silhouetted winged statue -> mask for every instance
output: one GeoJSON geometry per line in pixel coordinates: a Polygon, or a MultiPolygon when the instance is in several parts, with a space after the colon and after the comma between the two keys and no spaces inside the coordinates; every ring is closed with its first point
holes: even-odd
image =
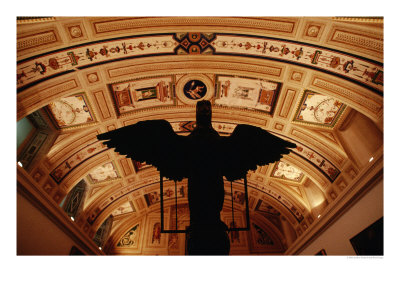
{"type": "Polygon", "coordinates": [[[157,120],[141,121],[135,124],[104,133],[97,136],[98,140],[105,140],[104,144],[121,154],[140,162],[145,162],[152,165],[158,169],[164,177],[177,181],[188,178],[188,197],[190,216],[189,236],[187,249],[189,254],[229,254],[230,245],[228,236],[226,232],[228,228],[220,219],[220,212],[223,206],[224,198],[224,189],[223,176],[230,181],[244,178],[249,170],[256,170],[257,166],[266,165],[280,160],[284,154],[289,154],[296,145],[277,137],[258,127],[241,124],[237,125],[230,137],[221,137],[211,125],[212,110],[210,101],[205,100],[197,102],[196,110],[196,128],[187,136],[177,135],[167,120],[157,120]]]}

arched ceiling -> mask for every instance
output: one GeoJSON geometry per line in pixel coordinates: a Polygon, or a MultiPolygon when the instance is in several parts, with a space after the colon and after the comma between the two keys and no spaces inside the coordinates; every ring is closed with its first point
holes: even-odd
{"type": "MultiPolygon", "coordinates": [[[[170,17],[134,18],[56,17],[52,18],[20,18],[17,23],[17,120],[28,118],[38,128],[30,143],[18,149],[18,157],[25,169],[52,200],[59,204],[83,178],[88,186],[83,210],[75,221],[85,234],[91,238],[111,214],[114,221],[104,251],[116,254],[180,254],[184,246],[184,240],[172,234],[163,236],[155,243],[150,234],[160,216],[158,172],[151,166],[142,165],[108,150],[96,140],[96,135],[143,120],[167,119],[178,134],[190,133],[195,120],[195,105],[198,100],[207,99],[213,102],[213,126],[222,135],[229,135],[238,123],[258,126],[297,144],[297,149],[278,163],[262,167],[248,174],[250,207],[252,228],[250,232],[231,237],[233,253],[282,253],[310,227],[365,172],[371,167],[370,157],[383,157],[383,18],[354,18],[270,17],[260,18],[170,17]],[[128,236],[136,236],[130,243],[128,236]]],[[[166,182],[164,189],[167,223],[174,226],[175,192],[178,199],[180,226],[188,224],[186,181],[182,181],[176,192],[172,182],[166,182]]],[[[243,183],[233,184],[235,221],[244,225],[243,183]]],[[[230,184],[226,183],[226,199],[222,217],[226,223],[232,222],[230,184]]]]}

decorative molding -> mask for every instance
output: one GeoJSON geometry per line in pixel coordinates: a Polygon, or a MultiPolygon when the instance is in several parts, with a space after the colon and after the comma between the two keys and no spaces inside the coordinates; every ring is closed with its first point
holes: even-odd
{"type": "Polygon", "coordinates": [[[58,184],[61,183],[68,174],[85,161],[99,153],[108,150],[106,146],[99,142],[94,143],[86,146],[80,149],[68,157],[51,172],[50,175],[58,184]]]}
{"type": "Polygon", "coordinates": [[[287,72],[288,74],[287,78],[288,82],[298,85],[302,85],[304,82],[305,77],[307,72],[303,69],[297,68],[289,67],[287,72]]]}
{"type": "Polygon", "coordinates": [[[94,19],[91,21],[95,34],[105,34],[142,29],[143,28],[157,30],[158,27],[162,30],[163,26],[180,28],[183,26],[187,26],[194,27],[199,26],[228,28],[233,27],[237,30],[249,31],[256,30],[261,30],[264,32],[269,32],[278,34],[293,35],[297,27],[297,19],[293,18],[289,19],[277,18],[244,18],[214,17],[175,17],[173,18],[130,18],[124,19],[112,18],[100,20],[94,19]]]}
{"type": "Polygon", "coordinates": [[[304,67],[315,69],[345,78],[358,84],[366,86],[380,93],[383,91],[383,66],[381,62],[377,62],[351,54],[320,46],[316,46],[295,41],[284,41],[271,38],[264,38],[256,36],[218,34],[213,44],[216,54],[232,55],[239,56],[241,55],[262,58],[270,60],[278,60],[286,63],[300,65],[304,67]]]}
{"type": "Polygon", "coordinates": [[[282,102],[281,103],[279,110],[278,116],[283,118],[287,118],[294,106],[294,102],[296,98],[298,91],[294,89],[290,88],[286,88],[286,89],[282,94],[281,98],[283,99],[278,102],[282,102]]]}
{"type": "Polygon", "coordinates": [[[80,149],[85,147],[96,142],[97,140],[96,136],[101,133],[96,129],[92,131],[87,131],[80,135],[70,135],[60,143],[57,143],[57,147],[53,147],[47,156],[47,160],[48,164],[54,167],[54,164],[59,164],[64,157],[69,153],[73,153],[77,151],[76,149],[80,149]],[[74,141],[68,141],[70,137],[75,137],[74,141]]]}
{"type": "Polygon", "coordinates": [[[132,37],[119,40],[108,40],[101,43],[94,42],[83,46],[79,45],[44,54],[38,57],[30,58],[17,62],[17,72],[19,79],[17,83],[18,90],[29,84],[34,84],[41,80],[45,80],[50,77],[60,75],[68,71],[74,70],[77,68],[87,67],[99,63],[113,62],[115,60],[138,57],[145,55],[159,55],[174,54],[175,41],[173,39],[173,35],[157,35],[132,37]]]}
{"type": "Polygon", "coordinates": [[[64,81],[54,84],[55,85],[46,86],[41,89],[35,89],[35,91],[29,91],[29,93],[18,94],[17,103],[17,113],[18,119],[22,118],[30,113],[35,111],[44,105],[44,101],[50,98],[54,98],[68,92],[72,92],[76,88],[80,86],[74,77],[70,79],[66,78],[64,81]]]}
{"type": "Polygon", "coordinates": [[[34,51],[31,49],[38,50],[54,46],[60,45],[62,41],[61,40],[58,32],[56,27],[52,26],[53,27],[46,27],[39,30],[31,31],[17,32],[17,53],[20,57],[20,54],[34,51]]]}
{"type": "MultiPolygon", "coordinates": [[[[299,65],[307,68],[318,69],[347,79],[369,88],[379,93],[383,92],[383,68],[382,63],[332,49],[312,45],[295,41],[267,38],[254,35],[218,33],[212,33],[216,36],[214,40],[209,40],[209,45],[213,50],[208,56],[214,56],[220,54],[227,56],[260,58],[270,60],[276,60],[287,63],[299,65]]],[[[17,88],[21,89],[28,85],[32,85],[42,80],[81,68],[85,68],[94,65],[147,56],[158,56],[163,55],[180,57],[177,52],[182,45],[175,39],[177,33],[167,33],[163,34],[154,34],[140,35],[107,40],[62,49],[56,52],[50,52],[37,57],[26,59],[17,63],[17,88]]],[[[380,49],[381,45],[366,37],[364,39],[351,37],[349,39],[363,44],[370,49],[372,43],[376,49],[380,49]]],[[[133,74],[136,70],[128,69],[116,71],[109,71],[110,77],[122,76],[128,72],[133,74]]],[[[337,40],[344,40],[346,35],[338,29],[337,33],[333,38],[337,40]]],[[[262,73],[278,76],[278,70],[264,69],[262,73]]],[[[148,73],[150,65],[146,65],[144,66],[148,73]]],[[[153,64],[152,68],[158,68],[158,64],[153,64]]],[[[220,68],[216,63],[213,68],[220,68]]],[[[27,47],[21,44],[20,48],[27,47]]]]}
{"type": "Polygon", "coordinates": [[[108,85],[110,92],[111,92],[116,113],[120,116],[137,112],[143,110],[152,109],[156,107],[170,107],[175,106],[176,102],[175,95],[175,78],[173,74],[168,76],[160,77],[151,77],[132,80],[112,83],[108,85]]]}
{"type": "Polygon", "coordinates": [[[383,24],[384,22],[384,18],[382,17],[333,17],[332,19],[336,21],[354,22],[365,23],[372,23],[383,24]]]}
{"type": "Polygon", "coordinates": [[[282,132],[283,130],[284,132],[285,125],[279,122],[275,122],[273,126],[274,126],[274,130],[275,129],[282,132]]]}
{"type": "Polygon", "coordinates": [[[224,76],[215,74],[215,85],[216,87],[215,98],[212,104],[223,107],[235,107],[244,108],[250,111],[258,111],[261,113],[272,115],[275,109],[276,103],[280,93],[282,84],[278,82],[257,78],[253,78],[234,76],[224,76]]]}
{"type": "Polygon", "coordinates": [[[56,18],[54,17],[17,17],[17,25],[30,24],[46,22],[51,22],[56,20],[56,18]]]}
{"type": "Polygon", "coordinates": [[[298,129],[300,128],[292,128],[290,133],[292,136],[297,138],[304,142],[304,143],[311,144],[314,150],[317,151],[325,156],[330,160],[334,161],[336,165],[340,166],[344,163],[345,159],[346,158],[341,155],[340,155],[335,151],[331,151],[329,150],[329,146],[322,142],[315,139],[315,134],[314,136],[312,132],[308,132],[301,130],[298,129]]]}
{"type": "Polygon", "coordinates": [[[221,61],[221,57],[207,57],[207,59],[185,60],[173,58],[144,63],[140,63],[129,65],[125,63],[118,66],[107,69],[108,76],[110,79],[114,79],[118,77],[127,76],[132,79],[144,76],[139,73],[144,73],[149,74],[146,76],[154,76],[155,73],[163,75],[170,75],[172,71],[176,74],[182,74],[199,73],[203,72],[208,73],[212,70],[216,70],[220,74],[235,75],[239,75],[245,72],[253,76],[260,76],[264,77],[269,76],[280,78],[283,72],[283,67],[278,65],[275,66],[271,64],[259,64],[250,59],[224,59],[227,61],[221,61]],[[257,75],[251,74],[253,73],[257,73],[257,75]]]}
{"type": "Polygon", "coordinates": [[[92,92],[97,107],[100,112],[101,116],[103,120],[107,120],[115,116],[113,109],[110,108],[109,105],[110,102],[106,97],[103,90],[97,90],[92,92]]]}
{"type": "Polygon", "coordinates": [[[131,162],[130,164],[131,159],[129,158],[123,158],[118,161],[122,170],[123,170],[124,176],[128,176],[132,174],[133,173],[133,169],[131,167],[131,162]]]}
{"type": "Polygon", "coordinates": [[[102,82],[102,77],[99,72],[91,70],[85,74],[85,76],[86,80],[89,85],[93,85],[98,84],[102,82]]]}
{"type": "Polygon", "coordinates": [[[331,29],[327,43],[330,44],[336,45],[366,53],[371,54],[380,58],[383,58],[383,50],[384,48],[383,35],[379,35],[376,31],[372,32],[368,32],[361,30],[356,30],[345,27],[333,26],[333,28],[331,29]]]}
{"type": "Polygon", "coordinates": [[[370,94],[353,89],[351,89],[336,81],[330,80],[314,75],[311,81],[311,85],[318,88],[345,99],[346,103],[354,107],[361,108],[361,111],[367,111],[368,115],[373,117],[375,120],[379,120],[383,113],[383,101],[381,97],[374,96],[370,94]],[[380,102],[377,101],[379,98],[380,102]]]}
{"type": "Polygon", "coordinates": [[[80,42],[84,41],[82,40],[87,40],[87,36],[84,24],[83,19],[80,21],[69,23],[67,23],[63,24],[66,33],[70,41],[74,43],[79,41],[80,42]]]}
{"type": "Polygon", "coordinates": [[[302,38],[304,39],[311,40],[315,42],[319,42],[323,33],[324,33],[325,28],[325,24],[320,22],[308,21],[310,22],[306,22],[305,26],[304,26],[302,38]]]}
{"type": "Polygon", "coordinates": [[[69,189],[76,185],[76,183],[80,181],[89,171],[96,167],[105,163],[111,159],[109,155],[107,153],[103,153],[103,155],[97,155],[90,157],[86,160],[89,160],[83,165],[79,165],[69,172],[66,175],[63,179],[62,186],[68,189],[69,189]]]}

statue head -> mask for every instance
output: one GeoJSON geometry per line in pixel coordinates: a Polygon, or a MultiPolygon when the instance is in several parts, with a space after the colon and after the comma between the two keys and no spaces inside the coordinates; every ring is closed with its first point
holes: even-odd
{"type": "Polygon", "coordinates": [[[211,102],[207,100],[201,100],[203,101],[198,101],[196,107],[196,126],[199,127],[211,127],[212,110],[211,106],[211,102]]]}

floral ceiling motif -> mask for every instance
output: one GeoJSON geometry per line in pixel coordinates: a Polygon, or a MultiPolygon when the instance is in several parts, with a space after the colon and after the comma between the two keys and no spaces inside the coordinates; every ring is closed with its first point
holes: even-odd
{"type": "Polygon", "coordinates": [[[296,42],[250,36],[217,34],[216,38],[212,44],[215,49],[215,53],[222,53],[240,55],[250,55],[289,62],[293,62],[299,64],[309,67],[317,68],[328,72],[347,77],[352,80],[357,81],[374,89],[381,91],[383,90],[383,67],[380,63],[352,56],[348,54],[334,50],[296,42]]]}
{"type": "Polygon", "coordinates": [[[64,50],[49,53],[35,58],[19,61],[17,68],[17,88],[48,78],[48,77],[64,73],[78,67],[83,67],[120,59],[131,58],[144,55],[161,54],[173,54],[175,48],[178,44],[173,38],[172,34],[166,35],[156,35],[148,36],[123,38],[116,40],[105,41],[100,43],[93,43],[89,45],[65,48],[64,50]]]}
{"type": "Polygon", "coordinates": [[[249,35],[214,33],[167,33],[161,34],[132,37],[126,37],[73,47],[69,47],[56,52],[50,52],[41,56],[19,61],[17,65],[17,89],[37,83],[51,76],[55,76],[91,65],[136,57],[156,55],[176,55],[185,54],[196,55],[200,54],[207,55],[219,54],[241,56],[253,56],[267,59],[276,60],[321,70],[334,74],[370,88],[370,89],[382,94],[383,88],[383,65],[378,62],[353,56],[347,53],[288,40],[287,41],[249,35]]]}

